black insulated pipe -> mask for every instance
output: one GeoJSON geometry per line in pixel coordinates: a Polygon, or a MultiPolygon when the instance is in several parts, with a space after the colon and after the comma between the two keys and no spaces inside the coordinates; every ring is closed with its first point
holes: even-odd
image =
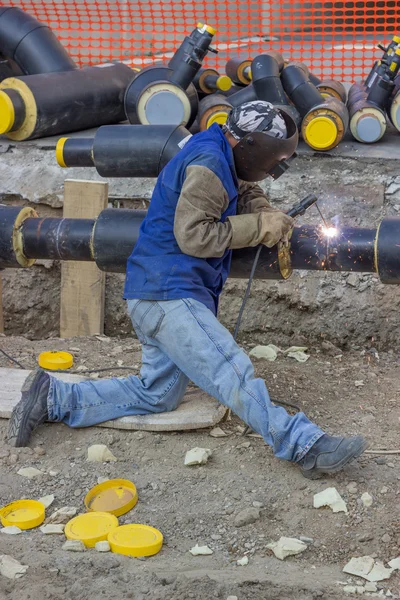
{"type": "Polygon", "coordinates": [[[93,260],[91,245],[91,237],[95,221],[92,219],[44,218],[40,219],[28,218],[23,222],[23,252],[26,257],[34,257],[40,259],[68,260],[81,261],[89,261],[93,260]]]}
{"type": "Polygon", "coordinates": [[[9,58],[5,57],[0,51],[0,82],[7,78],[12,77],[23,75],[23,72],[14,61],[9,58]]]}
{"type": "Polygon", "coordinates": [[[0,8],[0,52],[6,57],[14,61],[21,69],[24,74],[29,75],[44,73],[69,71],[76,68],[76,64],[52,31],[48,26],[38,21],[29,14],[16,7],[5,6],[0,8]]]}
{"type": "Polygon", "coordinates": [[[168,125],[116,125],[114,126],[103,126],[98,129],[94,138],[86,138],[82,140],[70,138],[58,142],[56,153],[57,160],[59,165],[69,167],[94,166],[99,174],[104,177],[157,177],[166,164],[176,155],[184,144],[191,136],[190,132],[182,126],[168,125]],[[92,161],[92,165],[84,164],[89,161],[89,154],[92,161]]]}

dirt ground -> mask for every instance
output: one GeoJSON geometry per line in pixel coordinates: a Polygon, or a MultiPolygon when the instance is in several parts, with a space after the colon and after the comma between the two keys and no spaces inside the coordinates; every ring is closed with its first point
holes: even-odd
{"type": "MultiPolygon", "coordinates": [[[[83,498],[99,477],[121,477],[133,480],[138,489],[139,503],[119,521],[151,524],[162,531],[166,539],[162,551],[154,557],[142,560],[88,550],[84,554],[62,551],[63,536],[45,536],[35,529],[16,536],[0,535],[0,554],[9,554],[30,568],[24,576],[16,581],[0,578],[0,599],[27,600],[31,598],[85,600],[108,598],[143,600],[228,600],[308,600],[317,598],[338,599],[349,597],[342,588],[347,585],[362,585],[367,582],[342,573],[342,568],[351,557],[369,555],[385,562],[400,555],[400,455],[365,455],[339,475],[314,481],[305,480],[295,466],[276,459],[260,437],[241,437],[242,423],[235,417],[220,425],[228,436],[214,439],[207,430],[175,434],[159,434],[91,428],[75,431],[63,425],[45,424],[36,433],[29,448],[12,449],[5,442],[8,421],[0,420],[0,506],[18,498],[38,498],[52,493],[57,498],[46,514],[66,504],[84,511],[83,498]],[[279,562],[265,546],[281,536],[311,538],[305,553],[279,562]],[[332,512],[329,508],[313,509],[313,494],[334,485],[348,505],[348,515],[332,512]],[[90,463],[86,461],[88,445],[104,442],[119,460],[115,463],[90,463]],[[213,454],[206,466],[184,467],[185,451],[197,446],[212,449],[213,454]],[[256,522],[238,528],[234,519],[241,510],[254,506],[262,506],[256,522]],[[34,466],[46,474],[30,480],[17,474],[20,467],[34,466]],[[196,544],[210,546],[213,555],[193,557],[188,551],[196,544]],[[371,508],[365,508],[359,498],[366,491],[374,498],[371,508]],[[250,559],[246,566],[238,566],[236,561],[246,556],[250,559]]],[[[326,343],[324,347],[309,347],[310,359],[304,364],[280,355],[275,362],[253,361],[258,375],[266,378],[272,398],[294,402],[329,433],[365,434],[372,449],[399,450],[400,422],[398,360],[396,353],[361,349],[344,353],[326,343]]],[[[31,340],[21,337],[0,337],[0,346],[28,368],[33,367],[38,354],[45,349],[70,349],[75,357],[75,365],[90,368],[110,367],[110,374],[122,375],[111,367],[121,361],[137,373],[140,366],[140,346],[134,337],[31,340]]],[[[400,597],[400,575],[394,572],[389,580],[378,583],[378,595],[400,597]]],[[[242,344],[248,350],[256,344],[249,336],[242,344]]],[[[0,367],[14,366],[0,355],[0,367]]]]}

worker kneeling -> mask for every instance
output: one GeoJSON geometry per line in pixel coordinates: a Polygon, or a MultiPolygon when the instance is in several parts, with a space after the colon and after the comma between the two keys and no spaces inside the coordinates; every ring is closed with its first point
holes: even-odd
{"type": "Polygon", "coordinates": [[[367,442],[361,437],[334,437],[326,434],[302,413],[290,416],[283,407],[272,405],[264,380],[255,377],[251,360],[216,318],[219,297],[229,272],[232,250],[262,244],[271,247],[286,238],[294,223],[288,215],[271,207],[261,188],[253,183],[269,176],[278,177],[287,167],[286,161],[294,154],[298,140],[297,130],[292,120],[266,102],[254,101],[233,109],[224,127],[214,124],[208,130],[190,137],[182,149],[166,166],[158,177],[147,215],[141,227],[139,238],[128,261],[124,294],[134,329],[142,345],[142,365],[140,377],[115,378],[71,384],[60,381],[41,369],[34,371],[25,382],[21,400],[12,413],[8,441],[15,446],[27,446],[33,429],[46,420],[65,423],[72,427],[84,427],[125,416],[172,411],[180,404],[190,380],[234,412],[269,444],[278,458],[298,463],[304,475],[311,477],[336,472],[364,451],[367,442]]]}

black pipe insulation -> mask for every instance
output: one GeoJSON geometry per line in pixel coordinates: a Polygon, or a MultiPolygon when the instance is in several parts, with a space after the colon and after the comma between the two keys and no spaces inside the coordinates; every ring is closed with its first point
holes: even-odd
{"type": "MultiPolygon", "coordinates": [[[[97,219],[76,219],[38,218],[32,209],[0,205],[0,268],[30,266],[36,258],[66,260],[94,261],[103,271],[124,272],[127,260],[138,238],[141,223],[146,215],[146,211],[119,209],[107,209],[102,211],[97,219]]],[[[255,274],[256,279],[286,279],[294,269],[351,272],[377,272],[382,282],[389,284],[400,284],[400,218],[392,217],[383,219],[377,229],[348,227],[338,228],[336,236],[328,237],[323,234],[320,226],[304,225],[293,229],[288,249],[279,245],[272,248],[263,247],[255,274]]],[[[257,248],[249,248],[233,251],[230,277],[248,278],[257,248]]]]}
{"type": "Polygon", "coordinates": [[[11,140],[24,140],[65,133],[118,122],[125,120],[125,115],[123,102],[125,90],[132,79],[133,73],[129,67],[121,63],[108,64],[82,68],[60,73],[49,73],[11,78],[0,83],[0,106],[2,110],[3,118],[0,122],[0,133],[6,133],[11,140]]]}
{"type": "Polygon", "coordinates": [[[387,113],[392,123],[396,129],[400,132],[400,76],[398,76],[395,81],[396,86],[391,97],[388,102],[387,113]]]}
{"type": "Polygon", "coordinates": [[[5,6],[0,8],[0,52],[6,57],[14,61],[27,76],[41,73],[60,72],[76,69],[76,65],[63,46],[49,27],[38,21],[32,16],[17,7],[5,6]]]}
{"type": "Polygon", "coordinates": [[[228,76],[219,74],[215,69],[207,68],[202,68],[197,73],[193,80],[193,82],[199,94],[207,95],[216,92],[229,92],[232,86],[232,80],[228,76]]]}
{"type": "Polygon", "coordinates": [[[7,78],[17,76],[23,75],[23,72],[13,60],[5,56],[0,52],[0,82],[7,78]]]}
{"type": "Polygon", "coordinates": [[[347,106],[349,111],[350,121],[350,130],[354,138],[361,143],[374,143],[380,140],[386,132],[387,126],[385,110],[385,105],[381,106],[369,100],[369,91],[361,81],[352,85],[349,91],[347,106]]]}
{"type": "Polygon", "coordinates": [[[190,132],[182,126],[168,125],[116,125],[99,127],[94,138],[61,138],[57,144],[56,153],[58,164],[63,167],[95,167],[100,175],[104,177],[157,177],[166,164],[177,154],[183,145],[191,136],[190,132]]]}
{"type": "Polygon", "coordinates": [[[281,80],[285,91],[303,118],[301,126],[302,137],[307,144],[314,149],[320,151],[328,150],[337,146],[343,138],[348,126],[349,118],[346,106],[339,100],[331,96],[324,98],[319,90],[312,84],[303,68],[292,63],[282,71],[281,80]]]}
{"type": "Polygon", "coordinates": [[[225,124],[229,114],[232,110],[232,106],[230,102],[230,99],[220,94],[206,95],[200,102],[197,118],[199,129],[202,131],[209,128],[214,123],[221,125],[225,124]]]}
{"type": "Polygon", "coordinates": [[[252,79],[251,66],[251,59],[243,59],[239,57],[233,57],[226,63],[225,70],[226,75],[237,85],[246,85],[250,84],[252,79]]]}

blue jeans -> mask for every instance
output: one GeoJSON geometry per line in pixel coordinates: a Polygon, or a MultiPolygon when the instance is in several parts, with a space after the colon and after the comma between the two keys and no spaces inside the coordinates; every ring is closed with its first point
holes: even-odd
{"type": "Polygon", "coordinates": [[[128,300],[128,310],[136,333],[142,344],[142,366],[140,375],[69,384],[51,377],[48,401],[49,421],[62,421],[72,427],[83,427],[124,416],[164,412],[176,409],[184,395],[189,379],[234,412],[255,431],[262,435],[264,439],[273,449],[275,456],[290,461],[299,461],[317,440],[323,435],[323,431],[307,419],[303,412],[290,417],[285,409],[271,403],[264,380],[255,377],[252,363],[246,353],[237,345],[232,336],[205,305],[192,299],[166,301],[128,300]]]}

